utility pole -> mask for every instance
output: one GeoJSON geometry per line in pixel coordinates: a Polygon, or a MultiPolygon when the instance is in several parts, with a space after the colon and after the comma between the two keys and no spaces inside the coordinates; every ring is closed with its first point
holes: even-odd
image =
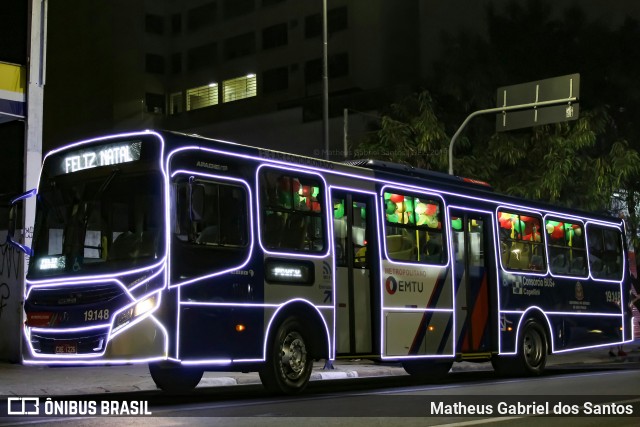
{"type": "MultiPolygon", "coordinates": [[[[30,4],[29,41],[29,50],[27,66],[27,115],[25,135],[24,164],[24,186],[25,191],[38,187],[37,186],[42,160],[42,141],[44,92],[46,65],[47,6],[49,0],[31,0],[30,4]]],[[[35,197],[25,199],[23,222],[24,226],[24,245],[32,247],[33,227],[35,219],[35,197]]],[[[26,255],[22,264],[23,272],[25,278],[29,260],[26,255]]],[[[19,350],[22,354],[22,340],[19,340],[19,350]]],[[[22,291],[24,295],[24,281],[22,291]]]]}
{"type": "Polygon", "coordinates": [[[323,106],[322,110],[323,120],[323,134],[324,156],[325,160],[329,160],[329,127],[328,100],[329,96],[328,85],[328,45],[327,22],[327,0],[322,0],[322,12],[323,26],[322,30],[323,48],[323,69],[322,73],[323,87],[323,106]]]}

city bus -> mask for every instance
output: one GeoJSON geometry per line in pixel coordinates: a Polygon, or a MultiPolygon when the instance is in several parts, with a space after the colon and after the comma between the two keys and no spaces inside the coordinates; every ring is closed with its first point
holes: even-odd
{"type": "Polygon", "coordinates": [[[510,375],[538,375],[544,370],[548,355],[622,343],[633,339],[632,315],[628,306],[630,279],[623,220],[500,195],[483,182],[376,160],[333,162],[172,132],[147,131],[114,135],[73,143],[50,152],[44,158],[38,188],[15,199],[37,197],[32,248],[10,240],[30,255],[24,294],[24,363],[47,365],[103,365],[145,363],[158,388],[172,392],[194,389],[206,371],[257,371],[265,388],[282,393],[299,393],[308,383],[314,361],[358,358],[401,363],[409,374],[427,380],[445,375],[456,361],[491,362],[498,373],[510,375]]]}

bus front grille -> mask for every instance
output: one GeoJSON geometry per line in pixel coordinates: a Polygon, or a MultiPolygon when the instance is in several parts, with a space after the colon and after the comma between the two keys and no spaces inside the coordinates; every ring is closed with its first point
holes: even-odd
{"type": "Polygon", "coordinates": [[[54,289],[34,289],[28,297],[29,304],[36,306],[66,306],[92,304],[102,302],[110,301],[122,295],[124,291],[120,286],[110,284],[106,285],[101,285],[85,286],[79,287],[71,286],[54,289]]]}

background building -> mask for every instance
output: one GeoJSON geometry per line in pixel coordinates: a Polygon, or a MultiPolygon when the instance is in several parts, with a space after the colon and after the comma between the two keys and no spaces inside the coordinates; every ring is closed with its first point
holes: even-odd
{"type": "MultiPolygon", "coordinates": [[[[88,2],[81,0],[53,1],[49,8],[49,58],[45,110],[44,149],[104,132],[145,128],[163,128],[315,156],[321,155],[322,141],[322,39],[322,0],[112,0],[108,2],[88,2]]],[[[343,108],[351,109],[349,132],[355,135],[364,131],[371,118],[352,113],[358,111],[373,112],[424,84],[440,51],[441,33],[468,29],[484,31],[484,15],[487,4],[504,5],[508,0],[456,0],[444,2],[436,0],[328,0],[330,127],[331,150],[341,151],[343,144],[343,108]]],[[[617,25],[626,18],[640,16],[640,6],[629,0],[619,0],[614,8],[597,0],[585,0],[577,3],[591,15],[617,25]]],[[[554,4],[555,13],[561,13],[575,2],[568,0],[554,4]]]]}
{"type": "MultiPolygon", "coordinates": [[[[321,155],[322,141],[321,106],[322,0],[113,0],[106,2],[88,2],[81,0],[66,0],[49,4],[48,74],[45,101],[44,150],[69,141],[113,131],[146,128],[164,128],[316,156],[321,155]]],[[[444,2],[436,0],[328,0],[330,118],[331,150],[341,151],[343,144],[343,108],[351,109],[349,132],[355,135],[364,131],[371,118],[353,113],[357,111],[373,112],[423,85],[432,68],[432,62],[439,56],[442,33],[468,29],[484,31],[484,12],[489,2],[501,8],[508,0],[455,0],[444,2]]],[[[575,3],[592,15],[616,25],[629,16],[639,17],[640,6],[631,0],[619,0],[614,8],[597,0],[585,0],[578,3],[568,0],[554,3],[555,13],[561,13],[575,3]]]]}
{"type": "MultiPolygon", "coordinates": [[[[313,155],[322,147],[321,115],[322,71],[322,1],[289,0],[166,0],[90,2],[71,0],[61,5],[51,4],[49,15],[49,60],[45,110],[45,148],[106,131],[157,127],[231,140],[243,143],[313,155]]],[[[406,93],[420,80],[419,38],[419,2],[376,0],[360,1],[330,0],[328,10],[331,140],[333,149],[342,150],[343,110],[370,111],[406,93]]],[[[355,117],[351,124],[353,131],[360,131],[367,120],[355,117]]]]}

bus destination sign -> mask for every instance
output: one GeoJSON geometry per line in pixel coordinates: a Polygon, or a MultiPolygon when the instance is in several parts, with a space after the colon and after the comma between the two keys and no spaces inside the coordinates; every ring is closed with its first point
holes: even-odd
{"type": "Polygon", "coordinates": [[[141,145],[140,141],[126,141],[74,151],[62,158],[59,167],[59,174],[67,174],[77,172],[82,170],[131,162],[136,161],[140,159],[141,145]]]}

